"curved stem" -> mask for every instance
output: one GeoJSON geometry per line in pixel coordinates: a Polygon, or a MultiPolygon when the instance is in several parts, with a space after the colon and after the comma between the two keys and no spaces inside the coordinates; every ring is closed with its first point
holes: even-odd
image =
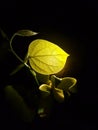
{"type": "MultiPolygon", "coordinates": [[[[39,83],[37,78],[36,75],[35,71],[33,71],[32,70],[32,68],[27,64],[28,58],[24,60],[21,59],[14,50],[12,46],[12,42],[14,38],[17,34],[18,33],[14,33],[10,40],[10,48],[12,52],[21,63],[22,61],[22,65],[23,64],[30,70],[30,72],[31,70],[33,75],[38,86],[39,86],[39,83]]],[[[23,67],[24,66],[22,66],[22,67],[23,67]]]]}
{"type": "Polygon", "coordinates": [[[38,86],[40,85],[36,75],[36,73],[33,69],[32,71],[32,68],[29,69],[30,71],[33,75],[38,86]]]}
{"type": "Polygon", "coordinates": [[[17,34],[16,33],[11,37],[10,42],[10,47],[12,52],[17,58],[18,59],[23,63],[25,62],[17,55],[12,46],[12,42],[14,38],[17,34]]]}
{"type": "Polygon", "coordinates": [[[17,34],[18,33],[13,33],[15,34],[11,37],[10,42],[10,48],[12,52],[20,62],[22,62],[26,67],[30,68],[30,66],[25,62],[23,62],[25,61],[21,59],[14,50],[12,46],[12,42],[14,38],[17,34]]]}

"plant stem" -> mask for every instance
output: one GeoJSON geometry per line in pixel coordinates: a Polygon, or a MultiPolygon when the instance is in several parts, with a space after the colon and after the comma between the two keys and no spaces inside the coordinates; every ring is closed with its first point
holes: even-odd
{"type": "Polygon", "coordinates": [[[12,42],[14,38],[17,34],[18,33],[13,33],[15,34],[11,37],[10,42],[10,48],[12,52],[20,62],[22,62],[27,68],[31,68],[30,67],[26,62],[28,61],[24,62],[25,61],[21,59],[14,50],[12,46],[12,42]]]}
{"type": "Polygon", "coordinates": [[[18,60],[19,58],[19,62],[20,60],[23,64],[25,62],[17,55],[12,46],[12,42],[14,38],[16,35],[16,33],[11,37],[10,42],[10,47],[12,52],[17,58],[18,60]]]}
{"type": "Polygon", "coordinates": [[[22,60],[17,54],[14,50],[12,46],[12,42],[14,38],[17,34],[18,33],[14,33],[10,40],[10,48],[12,52],[21,63],[22,61],[22,65],[23,64],[30,70],[33,75],[38,86],[39,86],[39,83],[37,78],[36,75],[35,71],[33,71],[31,67],[27,64],[28,58],[25,58],[25,60],[22,60]]]}
{"type": "Polygon", "coordinates": [[[29,69],[30,71],[33,75],[38,86],[39,86],[39,83],[37,78],[36,73],[33,69],[32,71],[32,68],[29,69]]]}

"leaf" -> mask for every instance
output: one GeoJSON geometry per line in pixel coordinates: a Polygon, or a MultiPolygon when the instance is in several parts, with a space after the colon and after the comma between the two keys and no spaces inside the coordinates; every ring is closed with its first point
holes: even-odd
{"type": "Polygon", "coordinates": [[[67,59],[67,57],[70,55],[68,54],[62,49],[57,45],[46,40],[41,39],[37,39],[33,41],[32,41],[29,46],[28,51],[27,57],[29,61],[30,65],[32,68],[33,69],[37,72],[41,74],[48,75],[52,74],[57,73],[63,69],[67,59]]]}
{"type": "Polygon", "coordinates": [[[20,30],[18,31],[14,34],[21,36],[31,36],[39,34],[30,30],[20,30]]]}
{"type": "Polygon", "coordinates": [[[53,90],[54,98],[59,102],[63,102],[64,100],[64,95],[63,90],[56,88],[53,90]]]}
{"type": "Polygon", "coordinates": [[[57,87],[57,88],[62,89],[65,91],[69,91],[68,90],[72,92],[76,91],[72,88],[75,87],[77,80],[75,78],[69,77],[65,77],[64,79],[63,77],[61,82],[57,87]]]}
{"type": "Polygon", "coordinates": [[[41,93],[42,97],[46,97],[50,95],[51,86],[50,88],[50,86],[46,84],[41,84],[43,85],[40,85],[39,89],[41,93]]]}
{"type": "Polygon", "coordinates": [[[34,117],[35,113],[32,112],[28,107],[21,96],[20,95],[12,86],[9,85],[5,87],[4,92],[6,101],[9,103],[11,107],[14,112],[15,113],[17,113],[15,114],[19,116],[19,119],[20,117],[23,121],[28,122],[32,122],[32,120],[34,117]]]}

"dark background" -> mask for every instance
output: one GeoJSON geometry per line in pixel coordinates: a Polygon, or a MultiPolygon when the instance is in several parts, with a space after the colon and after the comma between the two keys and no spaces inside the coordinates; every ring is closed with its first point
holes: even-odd
{"type": "MultiPolygon", "coordinates": [[[[69,102],[58,110],[55,116],[53,121],[46,122],[45,121],[46,125],[41,127],[46,129],[47,127],[52,128],[52,127],[57,128],[59,127],[60,129],[64,128],[69,130],[70,128],[82,130],[93,130],[97,129],[97,123],[98,111],[97,113],[98,108],[97,105],[98,99],[97,76],[97,39],[96,35],[97,29],[97,20],[98,14],[97,3],[94,1],[88,1],[84,0],[76,1],[66,1],[63,3],[60,1],[52,2],[48,1],[44,2],[34,1],[35,2],[27,1],[28,2],[22,1],[14,1],[4,1],[0,2],[0,26],[5,32],[9,38],[18,30],[23,29],[30,29],[38,33],[39,31],[38,38],[43,38],[48,40],[57,44],[70,54],[70,57],[66,66],[66,69],[63,75],[77,78],[78,82],[77,81],[78,90],[77,94],[71,98],[69,102]],[[66,108],[66,111],[63,109],[66,108]]],[[[14,63],[10,60],[12,59],[7,60],[7,64],[11,64],[10,68],[4,68],[8,73],[14,63]]],[[[4,124],[8,124],[9,120],[11,121],[16,119],[9,119],[5,113],[2,118],[7,118],[4,124]]],[[[4,77],[8,74],[2,75],[5,73],[1,72],[1,77],[4,77]]],[[[15,124],[22,126],[22,122],[18,122],[15,124]]],[[[21,44],[20,49],[23,48],[23,44],[21,44]]],[[[3,68],[2,63],[0,67],[3,68]]],[[[0,69],[2,71],[3,69],[0,69]]],[[[18,44],[17,47],[18,49],[18,44]]],[[[3,107],[2,110],[3,112],[3,107]]]]}

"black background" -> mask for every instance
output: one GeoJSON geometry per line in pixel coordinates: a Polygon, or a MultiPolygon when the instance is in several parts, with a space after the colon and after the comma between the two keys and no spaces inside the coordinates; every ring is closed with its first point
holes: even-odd
{"type": "MultiPolygon", "coordinates": [[[[78,92],[70,101],[66,106],[65,104],[66,111],[60,107],[59,113],[55,115],[53,122],[52,121],[48,122],[45,128],[49,127],[50,128],[54,127],[64,128],[69,130],[70,128],[82,130],[93,130],[97,129],[97,118],[98,114],[97,112],[98,108],[97,105],[98,97],[97,90],[98,92],[97,83],[97,40],[96,36],[97,28],[97,20],[98,14],[97,3],[94,1],[88,1],[84,0],[76,1],[67,1],[63,2],[59,1],[53,2],[48,1],[44,2],[34,1],[14,1],[4,1],[0,2],[0,27],[5,31],[9,38],[18,30],[23,29],[30,29],[36,32],[39,32],[38,37],[46,39],[57,44],[70,54],[70,57],[66,66],[66,69],[63,75],[77,78],[78,92]]],[[[5,113],[3,118],[7,118],[5,113]]],[[[24,46],[21,44],[21,48],[24,46]]],[[[7,121],[4,123],[7,124],[7,121]]]]}

